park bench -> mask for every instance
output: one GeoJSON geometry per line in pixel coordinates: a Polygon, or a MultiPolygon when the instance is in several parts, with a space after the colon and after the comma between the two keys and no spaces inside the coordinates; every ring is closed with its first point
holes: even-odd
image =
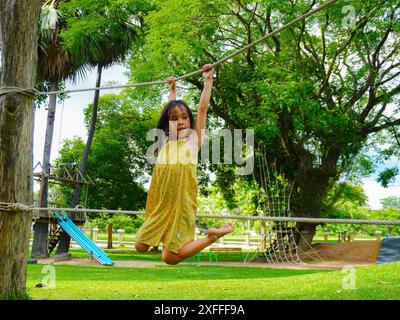
{"type": "Polygon", "coordinates": [[[235,258],[239,257],[241,261],[242,257],[243,259],[242,252],[242,248],[238,247],[210,247],[209,252],[209,261],[213,261],[214,259],[217,263],[218,262],[222,260],[228,260],[225,258],[235,258]]]}

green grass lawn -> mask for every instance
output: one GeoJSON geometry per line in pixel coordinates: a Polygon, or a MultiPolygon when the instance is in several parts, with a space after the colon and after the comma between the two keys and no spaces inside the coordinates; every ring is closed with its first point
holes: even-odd
{"type": "Polygon", "coordinates": [[[245,267],[202,266],[186,264],[174,266],[161,266],[149,268],[84,267],[76,266],[54,266],[55,276],[55,288],[36,288],[37,283],[46,283],[44,279],[48,274],[42,273],[44,265],[28,265],[27,289],[30,296],[33,300],[52,299],[133,299],[137,300],[146,299],[164,300],[193,299],[228,299],[253,299],[257,300],[274,299],[400,299],[400,263],[387,264],[355,269],[355,289],[351,290],[342,288],[342,282],[348,274],[341,271],[310,271],[276,270],[263,268],[245,267]]]}

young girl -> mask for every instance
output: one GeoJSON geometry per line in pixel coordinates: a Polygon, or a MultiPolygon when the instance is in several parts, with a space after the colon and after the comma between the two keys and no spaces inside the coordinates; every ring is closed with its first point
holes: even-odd
{"type": "Polygon", "coordinates": [[[159,151],[153,172],[145,210],[145,220],[143,225],[137,233],[135,247],[138,252],[146,252],[150,246],[158,246],[159,242],[163,242],[162,258],[166,264],[176,264],[185,259],[192,256],[213,243],[221,237],[233,231],[233,226],[229,223],[224,225],[220,228],[210,228],[206,237],[194,241],[195,225],[198,190],[196,169],[197,165],[197,155],[204,141],[204,134],[208,105],[210,100],[213,80],[213,72],[210,64],[203,67],[204,88],[201,95],[196,120],[185,102],[181,100],[176,100],[176,83],[173,77],[168,78],[170,89],[169,102],[164,108],[157,127],[168,133],[168,138],[159,151]]]}

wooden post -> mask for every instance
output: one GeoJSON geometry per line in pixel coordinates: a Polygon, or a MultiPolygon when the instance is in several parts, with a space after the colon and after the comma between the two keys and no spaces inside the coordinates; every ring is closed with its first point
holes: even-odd
{"type": "Polygon", "coordinates": [[[118,235],[118,246],[120,247],[124,246],[122,244],[123,237],[123,233],[126,232],[122,229],[118,229],[117,231],[118,235]]]}
{"type": "Polygon", "coordinates": [[[246,230],[246,246],[250,246],[250,239],[251,233],[250,235],[250,230],[246,230]]]}
{"type": "Polygon", "coordinates": [[[98,233],[99,229],[96,227],[97,228],[93,228],[93,242],[96,243],[98,239],[98,233]]]}
{"type": "Polygon", "coordinates": [[[110,224],[108,224],[108,240],[107,249],[111,249],[113,248],[112,239],[113,241],[112,237],[113,235],[112,230],[113,232],[113,226],[110,222],[110,224]]]}
{"type": "Polygon", "coordinates": [[[262,240],[261,238],[262,243],[262,247],[261,248],[263,252],[266,250],[266,240],[267,226],[265,221],[262,221],[261,224],[261,232],[262,240]]]}
{"type": "Polygon", "coordinates": [[[377,242],[378,241],[381,241],[382,235],[382,231],[375,231],[375,233],[374,233],[376,237],[377,242]]]}
{"type": "Polygon", "coordinates": [[[267,238],[265,233],[262,234],[262,238],[261,240],[262,242],[261,249],[264,253],[265,252],[267,248],[267,242],[266,244],[267,238]]]}
{"type": "Polygon", "coordinates": [[[325,242],[328,241],[329,232],[323,232],[323,238],[325,242]]]}

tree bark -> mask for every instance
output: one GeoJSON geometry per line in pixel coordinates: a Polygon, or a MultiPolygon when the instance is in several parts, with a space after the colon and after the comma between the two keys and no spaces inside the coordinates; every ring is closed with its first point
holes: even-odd
{"type": "MultiPolygon", "coordinates": [[[[305,150],[300,153],[300,161],[298,169],[297,184],[300,190],[296,196],[298,200],[294,206],[297,217],[305,217],[320,218],[323,208],[323,199],[326,195],[329,189],[330,180],[336,178],[336,163],[339,156],[339,151],[335,149],[331,149],[327,156],[323,158],[321,163],[315,163],[314,155],[305,150]]],[[[298,232],[295,236],[298,248],[303,251],[308,251],[311,247],[312,241],[318,224],[306,223],[297,223],[298,232]]]]}
{"type": "Polygon", "coordinates": [[[110,222],[108,225],[108,234],[107,249],[112,249],[113,247],[113,226],[110,222]]]}
{"type": "MultiPolygon", "coordinates": [[[[48,204],[48,188],[49,190],[48,176],[50,172],[50,164],[51,150],[53,137],[55,118],[57,99],[57,94],[51,94],[50,96],[48,110],[46,131],[44,148],[43,159],[42,163],[44,175],[42,174],[40,190],[39,207],[45,208],[48,204]]],[[[32,258],[48,258],[48,234],[49,224],[42,222],[36,222],[33,227],[34,231],[34,237],[32,247],[32,258]]],[[[52,82],[50,86],[50,91],[57,91],[57,83],[52,82]]]]}
{"type": "MultiPolygon", "coordinates": [[[[87,140],[82,158],[80,167],[80,171],[82,175],[86,174],[87,166],[87,162],[96,127],[98,110],[98,106],[100,90],[95,90],[92,112],[91,121],[89,132],[87,140]]],[[[65,232],[63,232],[60,239],[60,242],[57,249],[57,254],[62,253],[67,253],[69,249],[71,239],[69,235],[65,232]]],[[[75,208],[79,203],[80,194],[82,185],[78,182],[75,187],[72,207],[75,208]]],[[[100,87],[101,83],[101,79],[103,66],[100,63],[97,68],[97,72],[96,87],[100,87]]],[[[68,216],[72,219],[74,218],[74,214],[69,212],[68,216]]]]}
{"type": "MultiPolygon", "coordinates": [[[[19,94],[14,94],[0,98],[0,201],[10,203],[22,203],[28,205],[33,204],[33,174],[32,170],[33,148],[34,102],[32,98],[19,94]]],[[[37,28],[41,5],[41,0],[21,1],[9,0],[0,2],[0,41],[2,45],[1,63],[2,69],[0,80],[0,86],[15,86],[23,88],[32,88],[35,84],[37,64],[37,43],[38,39],[37,28]]],[[[26,268],[29,245],[29,238],[32,215],[29,211],[13,210],[15,211],[0,211],[0,299],[21,299],[26,298],[26,268]]]]}

